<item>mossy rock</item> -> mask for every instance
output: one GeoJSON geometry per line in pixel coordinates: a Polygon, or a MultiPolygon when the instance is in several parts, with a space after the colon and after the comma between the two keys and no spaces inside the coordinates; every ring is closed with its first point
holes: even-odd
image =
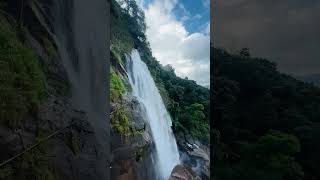
{"type": "Polygon", "coordinates": [[[116,130],[119,134],[128,137],[130,134],[130,125],[129,120],[127,114],[125,110],[125,106],[122,104],[121,104],[112,112],[111,117],[111,127],[116,130]]]}
{"type": "Polygon", "coordinates": [[[119,74],[116,72],[115,72],[113,68],[111,68],[110,75],[110,96],[111,102],[115,102],[118,99],[123,95],[124,95],[126,91],[126,87],[123,81],[123,77],[119,74]]]}
{"type": "Polygon", "coordinates": [[[140,135],[144,134],[145,128],[137,130],[133,127],[132,127],[133,125],[130,121],[126,107],[126,104],[123,104],[121,101],[111,114],[111,118],[110,116],[111,122],[111,127],[118,133],[123,136],[128,137],[132,137],[140,135]]]}

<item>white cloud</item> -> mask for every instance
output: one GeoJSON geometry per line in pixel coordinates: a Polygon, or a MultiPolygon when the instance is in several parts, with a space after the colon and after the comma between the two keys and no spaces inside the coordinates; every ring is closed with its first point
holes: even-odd
{"type": "Polygon", "coordinates": [[[183,54],[183,57],[187,59],[191,59],[194,60],[194,63],[201,62],[201,63],[206,61],[209,56],[210,47],[209,49],[210,42],[208,36],[205,35],[200,33],[193,33],[183,39],[181,46],[181,50],[183,54]]]}
{"type": "Polygon", "coordinates": [[[210,0],[202,0],[202,3],[204,7],[209,7],[210,5],[210,0]]]}
{"type": "Polygon", "coordinates": [[[183,12],[186,16],[190,16],[190,13],[185,7],[182,3],[179,3],[179,7],[183,12]]]}
{"type": "Polygon", "coordinates": [[[182,16],[180,20],[182,22],[184,22],[190,19],[188,16],[182,16]]]}
{"type": "MultiPolygon", "coordinates": [[[[201,32],[193,33],[189,33],[183,25],[183,18],[178,21],[172,12],[173,8],[177,5],[177,0],[154,0],[145,11],[146,22],[148,27],[146,32],[148,40],[149,40],[153,54],[162,65],[170,64],[174,67],[177,75],[181,77],[187,77],[190,79],[196,80],[198,84],[205,85],[209,84],[210,70],[209,71],[210,45],[210,40],[209,33],[201,32]]],[[[198,19],[200,17],[196,15],[198,19]]]]}
{"type": "Polygon", "coordinates": [[[203,17],[199,14],[197,14],[192,18],[195,19],[201,19],[203,17]]]}

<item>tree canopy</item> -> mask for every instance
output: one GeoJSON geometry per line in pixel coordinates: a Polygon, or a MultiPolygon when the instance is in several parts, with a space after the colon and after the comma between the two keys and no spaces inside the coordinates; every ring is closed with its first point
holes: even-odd
{"type": "MultiPolygon", "coordinates": [[[[318,166],[319,156],[315,153],[320,150],[319,142],[320,100],[320,89],[312,84],[300,81],[290,76],[280,73],[277,69],[276,64],[266,59],[251,56],[248,49],[242,51],[238,54],[231,54],[222,49],[211,48],[212,60],[215,65],[213,70],[216,74],[212,78],[214,83],[213,96],[213,126],[219,133],[219,142],[215,136],[215,150],[217,154],[214,167],[216,171],[215,176],[216,179],[236,179],[309,179],[319,179],[320,175],[318,166]],[[257,165],[261,164],[261,168],[257,165]]],[[[211,135],[216,136],[216,133],[211,135]]]]}

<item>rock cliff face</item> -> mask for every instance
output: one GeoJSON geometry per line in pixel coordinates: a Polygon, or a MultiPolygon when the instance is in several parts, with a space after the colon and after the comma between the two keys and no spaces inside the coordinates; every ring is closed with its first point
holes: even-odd
{"type": "Polygon", "coordinates": [[[23,31],[18,31],[17,36],[24,46],[32,50],[37,57],[45,78],[45,95],[42,99],[36,111],[26,113],[22,118],[21,123],[12,129],[4,125],[0,124],[0,163],[11,158],[20,153],[20,155],[0,167],[0,179],[6,179],[10,180],[21,179],[71,180],[104,179],[108,179],[109,176],[105,173],[109,168],[109,162],[101,163],[98,155],[97,144],[98,144],[96,135],[88,120],[86,113],[74,108],[70,101],[71,94],[70,89],[70,83],[61,59],[57,52],[55,43],[52,39],[52,25],[48,22],[48,10],[53,0],[25,1],[24,5],[19,0],[11,0],[6,2],[3,10],[5,15],[0,17],[5,19],[14,27],[20,19],[19,15],[21,7],[23,7],[23,19],[20,20],[23,27],[23,31]]]}
{"type": "Polygon", "coordinates": [[[181,165],[177,165],[173,170],[172,172],[169,180],[201,180],[201,179],[190,167],[181,165]]]}
{"type": "Polygon", "coordinates": [[[1,126],[0,129],[0,138],[1,160],[8,159],[21,152],[49,136],[54,134],[51,138],[47,139],[32,149],[5,165],[4,167],[10,167],[12,174],[6,178],[11,179],[31,179],[38,176],[33,172],[39,169],[51,171],[44,176],[52,176],[58,179],[100,179],[101,175],[96,171],[98,164],[99,166],[95,147],[96,141],[93,130],[87,121],[85,114],[72,108],[68,103],[66,99],[51,96],[46,99],[39,107],[38,113],[33,115],[29,115],[23,119],[22,123],[18,128],[14,130],[1,126]],[[21,163],[29,161],[36,161],[41,156],[45,156],[44,162],[49,166],[39,164],[35,167],[27,163],[25,168],[20,167],[21,163]],[[31,152],[37,159],[28,160],[27,157],[31,152]]]}
{"type": "Polygon", "coordinates": [[[120,180],[135,180],[139,179],[144,180],[152,179],[154,176],[154,172],[152,160],[152,153],[153,144],[151,135],[151,131],[146,121],[145,116],[145,110],[141,105],[136,98],[130,95],[125,95],[116,103],[112,104],[111,112],[114,112],[114,109],[121,104],[125,106],[125,112],[128,118],[128,128],[131,133],[125,135],[118,132],[114,127],[111,131],[111,149],[112,153],[111,174],[111,179],[120,180]]]}
{"type": "Polygon", "coordinates": [[[180,152],[180,158],[183,165],[187,167],[191,168],[191,170],[195,172],[202,180],[206,180],[210,179],[210,151],[209,147],[196,140],[189,136],[188,135],[186,136],[181,133],[177,134],[176,133],[176,137],[180,152]]]}

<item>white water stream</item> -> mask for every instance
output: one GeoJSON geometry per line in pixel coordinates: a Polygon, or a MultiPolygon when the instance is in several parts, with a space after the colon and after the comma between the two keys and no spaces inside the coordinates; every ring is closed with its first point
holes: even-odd
{"type": "Polygon", "coordinates": [[[179,154],[175,138],[172,131],[171,126],[172,122],[163,102],[159,92],[151,75],[145,63],[141,59],[138,50],[133,50],[130,56],[127,57],[128,66],[129,80],[132,88],[132,92],[145,107],[148,121],[151,129],[156,149],[156,155],[157,159],[155,164],[156,168],[155,168],[160,177],[165,180],[169,179],[172,170],[176,165],[180,163],[179,158],[179,154]]]}

